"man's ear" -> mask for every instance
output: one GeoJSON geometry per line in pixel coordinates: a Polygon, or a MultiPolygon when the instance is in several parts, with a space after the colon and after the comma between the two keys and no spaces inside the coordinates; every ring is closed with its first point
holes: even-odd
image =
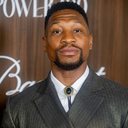
{"type": "Polygon", "coordinates": [[[93,44],[93,37],[91,33],[90,35],[89,39],[90,37],[89,42],[89,49],[92,50],[93,44]]]}
{"type": "Polygon", "coordinates": [[[43,36],[42,39],[43,47],[43,51],[46,52],[47,52],[47,45],[46,36],[43,36]]]}

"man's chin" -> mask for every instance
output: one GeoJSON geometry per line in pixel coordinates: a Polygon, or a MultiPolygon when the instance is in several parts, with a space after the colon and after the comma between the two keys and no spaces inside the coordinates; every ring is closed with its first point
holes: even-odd
{"type": "Polygon", "coordinates": [[[68,57],[64,58],[59,57],[61,56],[56,56],[56,59],[54,63],[57,64],[55,65],[61,69],[71,71],[69,70],[73,70],[79,68],[83,62],[82,53],[82,51],[80,55],[76,57],[77,56],[73,57],[69,58],[70,57],[66,58],[68,57]]]}
{"type": "Polygon", "coordinates": [[[80,61],[76,63],[62,63],[55,61],[57,62],[54,62],[58,68],[63,69],[61,70],[71,71],[69,70],[74,70],[80,67],[83,62],[84,61],[80,61]]]}

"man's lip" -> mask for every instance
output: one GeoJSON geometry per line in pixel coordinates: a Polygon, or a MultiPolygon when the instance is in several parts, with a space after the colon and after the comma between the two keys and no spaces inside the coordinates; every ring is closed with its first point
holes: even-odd
{"type": "Polygon", "coordinates": [[[59,53],[66,56],[67,55],[68,57],[68,55],[72,56],[77,54],[79,51],[79,49],[74,47],[68,48],[66,47],[61,49],[60,48],[59,53]]]}

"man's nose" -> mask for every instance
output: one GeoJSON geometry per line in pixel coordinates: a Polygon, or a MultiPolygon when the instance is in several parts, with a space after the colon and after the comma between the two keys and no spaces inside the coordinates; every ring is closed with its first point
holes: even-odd
{"type": "Polygon", "coordinates": [[[72,44],[76,42],[75,38],[73,34],[74,33],[69,32],[65,32],[65,34],[64,32],[61,40],[61,43],[66,44],[72,44]]]}

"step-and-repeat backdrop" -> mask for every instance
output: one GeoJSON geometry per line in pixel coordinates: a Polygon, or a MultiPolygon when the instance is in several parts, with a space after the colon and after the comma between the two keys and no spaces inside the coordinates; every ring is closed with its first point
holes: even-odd
{"type": "MultiPolygon", "coordinates": [[[[16,94],[22,92],[26,88],[31,86],[37,81],[44,79],[47,75],[50,69],[49,62],[47,56],[43,51],[43,46],[42,37],[44,30],[43,31],[44,18],[46,15],[48,9],[53,3],[58,2],[65,1],[63,0],[4,0],[0,0],[0,116],[2,119],[2,113],[5,107],[5,104],[8,96],[16,94]]],[[[89,60],[89,64],[95,71],[98,75],[102,75],[119,83],[123,86],[128,86],[128,28],[127,30],[128,16],[127,14],[128,10],[128,1],[126,0],[66,0],[76,2],[82,6],[87,13],[89,19],[90,29],[92,33],[94,38],[93,44],[93,49],[90,54],[89,60]]]]}

